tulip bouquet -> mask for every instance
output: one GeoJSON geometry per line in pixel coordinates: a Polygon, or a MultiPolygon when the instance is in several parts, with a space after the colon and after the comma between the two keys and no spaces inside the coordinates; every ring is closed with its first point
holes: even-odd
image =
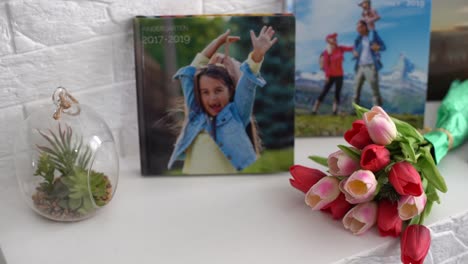
{"type": "Polygon", "coordinates": [[[430,248],[430,232],[423,224],[424,219],[430,212],[434,202],[440,203],[438,192],[447,192],[447,187],[437,168],[431,152],[433,145],[413,127],[407,123],[390,117],[382,108],[375,106],[370,110],[354,105],[358,118],[344,134],[344,138],[351,146],[339,145],[337,151],[327,157],[309,156],[312,160],[328,168],[327,173],[299,165],[295,165],[290,168],[292,186],[305,193],[305,203],[313,209],[330,212],[334,219],[342,219],[344,227],[356,235],[362,234],[376,224],[382,236],[401,236],[402,263],[422,263],[430,248]]]}

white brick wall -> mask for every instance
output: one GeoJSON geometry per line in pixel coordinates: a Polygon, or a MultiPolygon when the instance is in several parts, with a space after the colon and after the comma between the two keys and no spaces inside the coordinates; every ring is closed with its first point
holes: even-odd
{"type": "Polygon", "coordinates": [[[14,135],[16,128],[14,124],[20,120],[38,104],[49,103],[51,95],[57,86],[64,86],[84,104],[92,105],[96,111],[100,112],[111,128],[117,143],[121,155],[134,155],[139,153],[136,102],[132,24],[132,18],[137,15],[150,15],[267,12],[281,12],[283,0],[260,0],[256,1],[242,0],[227,1],[221,0],[62,0],[0,0],[0,161],[0,178],[13,176],[6,160],[12,160],[14,135]]]}

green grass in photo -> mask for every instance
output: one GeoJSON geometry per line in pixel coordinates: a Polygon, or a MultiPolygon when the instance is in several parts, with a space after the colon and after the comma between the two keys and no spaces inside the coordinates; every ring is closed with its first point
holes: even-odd
{"type": "Polygon", "coordinates": [[[292,166],[294,162],[294,150],[291,146],[291,148],[279,149],[271,149],[263,151],[261,155],[257,161],[249,167],[245,168],[242,172],[247,174],[252,173],[271,173],[283,171],[288,171],[290,166],[292,166]]]}
{"type": "MultiPolygon", "coordinates": [[[[330,115],[314,115],[307,113],[296,112],[295,119],[295,137],[307,137],[330,136],[342,136],[344,132],[351,128],[353,121],[356,120],[356,116],[350,114],[330,115]]],[[[423,115],[403,114],[391,115],[391,116],[401,120],[407,122],[417,128],[423,128],[423,115]]]]}
{"type": "MultiPolygon", "coordinates": [[[[258,160],[250,166],[238,173],[241,174],[255,174],[262,173],[266,174],[271,173],[288,171],[290,166],[292,166],[294,162],[294,148],[290,148],[276,149],[270,149],[264,150],[258,160]]],[[[174,169],[166,171],[163,175],[172,176],[187,176],[183,173],[181,168],[179,169],[174,169]]]]}

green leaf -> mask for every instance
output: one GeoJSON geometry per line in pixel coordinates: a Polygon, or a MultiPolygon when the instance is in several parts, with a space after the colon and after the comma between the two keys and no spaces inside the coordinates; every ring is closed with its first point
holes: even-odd
{"type": "Polygon", "coordinates": [[[399,142],[395,141],[391,141],[393,142],[389,144],[384,147],[386,148],[391,152],[396,152],[400,151],[400,146],[399,142]]]}
{"type": "Polygon", "coordinates": [[[83,158],[82,164],[81,164],[83,168],[87,168],[87,167],[92,156],[92,154],[90,148],[87,146],[85,146],[85,150],[82,157],[83,157],[82,160],[83,158]]]}
{"type": "Polygon", "coordinates": [[[64,130],[62,131],[60,123],[58,125],[58,130],[61,141],[64,147],[64,149],[69,149],[70,147],[66,139],[65,138],[65,132],[64,130]]]}
{"type": "Polygon", "coordinates": [[[412,138],[416,139],[416,142],[422,142],[424,141],[424,137],[418,132],[418,130],[408,123],[392,117],[391,118],[395,124],[398,132],[405,138],[411,137],[412,138]]]}
{"type": "Polygon", "coordinates": [[[65,185],[70,188],[72,188],[74,184],[73,180],[69,177],[64,177],[64,176],[60,178],[61,182],[65,185]]]}
{"type": "Polygon", "coordinates": [[[55,151],[48,147],[42,146],[37,146],[37,147],[42,153],[46,153],[53,156],[57,156],[57,153],[55,151]]]}
{"type": "Polygon", "coordinates": [[[393,161],[387,165],[384,169],[384,172],[388,174],[393,166],[393,165],[397,162],[393,161]]]}
{"type": "Polygon", "coordinates": [[[53,131],[49,129],[50,134],[52,137],[54,142],[58,147],[61,152],[65,152],[66,150],[66,149],[63,144],[64,143],[60,141],[53,131]]]}
{"type": "Polygon", "coordinates": [[[343,145],[338,145],[338,149],[339,148],[347,155],[354,160],[359,162],[361,158],[361,152],[359,150],[343,145]]]}
{"type": "Polygon", "coordinates": [[[45,182],[41,183],[41,188],[45,191],[50,194],[53,190],[54,186],[53,187],[54,177],[55,167],[53,162],[48,154],[44,152],[40,155],[36,170],[34,174],[34,176],[40,176],[44,178],[45,182]]]}
{"type": "Polygon", "coordinates": [[[54,141],[53,140],[52,138],[51,138],[47,135],[41,131],[39,130],[37,130],[40,135],[45,139],[47,140],[54,150],[55,153],[60,153],[61,151],[54,141]]]}
{"type": "Polygon", "coordinates": [[[71,210],[75,210],[81,207],[83,203],[83,199],[81,198],[71,198],[68,203],[69,207],[71,210]]]}
{"type": "Polygon", "coordinates": [[[320,156],[311,155],[313,156],[309,156],[308,158],[315,162],[328,168],[328,159],[320,156]]]}
{"type": "Polygon", "coordinates": [[[92,201],[91,202],[91,198],[89,196],[87,197],[83,197],[83,200],[82,209],[84,209],[86,213],[88,213],[95,209],[95,208],[92,201]]]}
{"type": "Polygon", "coordinates": [[[69,190],[69,189],[62,181],[58,180],[54,183],[54,187],[52,193],[51,191],[51,196],[59,198],[62,198],[60,199],[67,197],[70,191],[69,190]]]}
{"type": "Polygon", "coordinates": [[[402,155],[394,155],[392,158],[395,162],[406,161],[406,157],[405,157],[402,155]]]}
{"type": "Polygon", "coordinates": [[[422,213],[423,214],[423,218],[428,217],[432,209],[434,202],[428,200],[426,203],[424,210],[422,213]]]}
{"type": "Polygon", "coordinates": [[[411,138],[407,138],[407,142],[401,141],[400,144],[402,152],[406,159],[408,161],[411,163],[416,163],[416,155],[412,145],[413,145],[414,141],[415,140],[411,138]]]}
{"type": "Polygon", "coordinates": [[[369,111],[369,109],[362,107],[354,103],[353,102],[353,106],[355,110],[356,114],[358,118],[358,119],[362,119],[364,113],[369,111]]]}
{"type": "Polygon", "coordinates": [[[74,190],[73,192],[69,194],[69,198],[72,199],[79,199],[83,197],[82,193],[78,191],[74,190]]]}
{"type": "Polygon", "coordinates": [[[439,204],[440,204],[440,199],[436,190],[434,186],[432,185],[427,185],[427,188],[425,188],[425,192],[427,197],[427,201],[436,202],[439,204]]]}
{"type": "Polygon", "coordinates": [[[444,193],[447,192],[447,187],[444,179],[441,175],[435,164],[434,160],[432,158],[431,154],[426,151],[428,150],[423,149],[424,153],[425,152],[418,161],[417,164],[421,170],[421,172],[422,176],[428,180],[429,184],[429,185],[433,185],[436,189],[444,193]]]}
{"type": "Polygon", "coordinates": [[[382,174],[382,171],[380,172],[376,175],[378,184],[383,185],[389,182],[388,177],[385,173],[384,171],[382,174]]]}

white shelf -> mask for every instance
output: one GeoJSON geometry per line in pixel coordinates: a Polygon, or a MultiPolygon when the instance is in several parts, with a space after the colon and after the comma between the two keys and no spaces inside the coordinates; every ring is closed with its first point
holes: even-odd
{"type": "MultiPolygon", "coordinates": [[[[142,177],[139,172],[139,162],[137,157],[122,159],[119,185],[114,200],[96,216],[77,223],[62,223],[50,221],[41,217],[28,208],[21,196],[13,175],[10,187],[2,188],[0,195],[0,244],[9,264],[36,263],[110,263],[117,264],[139,263],[282,263],[331,263],[373,248],[394,239],[380,237],[375,229],[359,237],[354,236],[343,228],[340,221],[335,221],[327,214],[312,211],[304,204],[303,194],[289,186],[289,173],[283,173],[272,175],[250,176],[172,177],[142,177]]],[[[448,154],[439,167],[448,184],[449,192],[441,195],[442,205],[435,205],[427,225],[468,210],[466,184],[468,144],[448,154]]],[[[341,138],[311,138],[296,140],[296,164],[318,167],[306,158],[309,154],[327,155],[336,149],[336,144],[346,144],[341,138]]]]}

